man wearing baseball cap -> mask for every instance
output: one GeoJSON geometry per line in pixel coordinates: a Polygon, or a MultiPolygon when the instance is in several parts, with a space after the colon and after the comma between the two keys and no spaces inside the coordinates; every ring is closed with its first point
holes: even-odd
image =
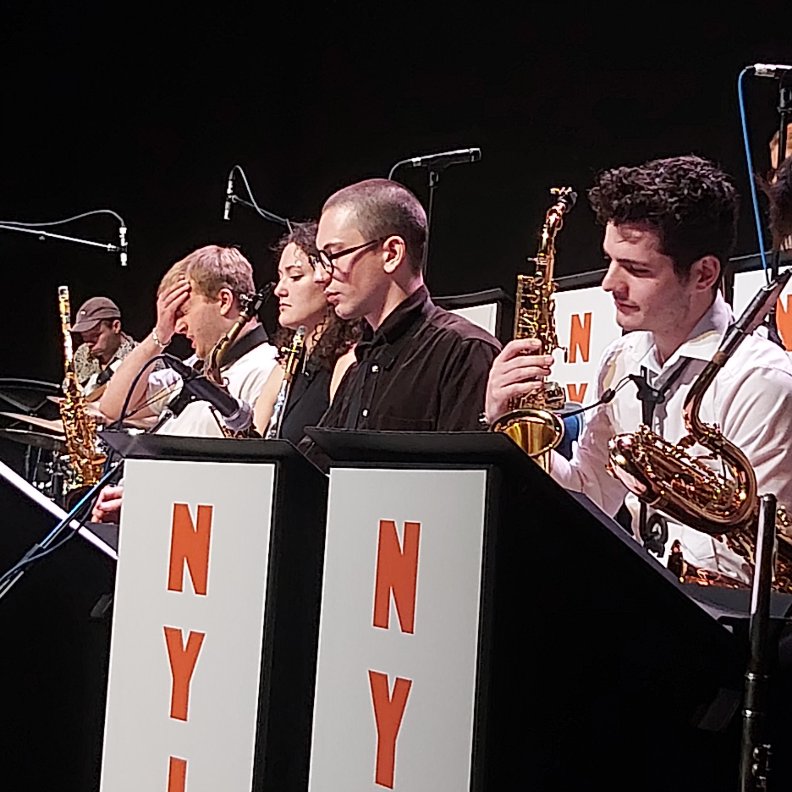
{"type": "Polygon", "coordinates": [[[98,396],[124,357],[135,347],[137,342],[122,330],[120,309],[114,301],[104,296],[95,296],[85,301],[77,311],[70,331],[81,341],[74,355],[75,372],[86,396],[91,400],[91,395],[98,396]]]}

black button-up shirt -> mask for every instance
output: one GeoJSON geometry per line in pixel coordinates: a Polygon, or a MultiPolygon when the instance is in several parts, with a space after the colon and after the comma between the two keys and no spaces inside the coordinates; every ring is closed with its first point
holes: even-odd
{"type": "MultiPolygon", "coordinates": [[[[466,319],[436,306],[425,287],[421,287],[394,309],[377,330],[365,333],[355,350],[357,360],[347,371],[329,408],[319,422],[320,427],[369,430],[412,431],[466,431],[480,428],[479,418],[484,406],[486,384],[492,363],[502,346],[493,335],[466,319]]],[[[312,444],[306,437],[300,447],[308,453],[312,444]]]]}

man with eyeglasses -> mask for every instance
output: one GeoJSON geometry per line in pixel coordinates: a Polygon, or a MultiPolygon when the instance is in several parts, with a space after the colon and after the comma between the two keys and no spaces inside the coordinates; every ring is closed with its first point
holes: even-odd
{"type": "MultiPolygon", "coordinates": [[[[368,430],[415,431],[456,431],[478,429],[489,370],[502,345],[494,336],[468,320],[434,305],[424,282],[422,268],[427,237],[427,215],[417,198],[406,187],[388,179],[370,179],[347,186],[327,198],[321,213],[316,240],[319,253],[314,269],[315,280],[323,285],[327,299],[341,319],[366,319],[364,335],[356,348],[356,362],[349,368],[319,426],[368,430]]],[[[312,445],[304,440],[302,446],[308,449],[312,445]]]]}

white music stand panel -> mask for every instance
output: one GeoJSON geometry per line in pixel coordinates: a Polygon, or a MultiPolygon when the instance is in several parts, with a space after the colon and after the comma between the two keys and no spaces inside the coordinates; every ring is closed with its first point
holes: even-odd
{"type": "Polygon", "coordinates": [[[403,792],[457,792],[470,786],[481,588],[482,555],[487,474],[482,470],[431,470],[331,468],[309,787],[310,792],[386,788],[388,784],[376,784],[378,736],[369,674],[385,675],[390,696],[395,694],[397,679],[410,686],[395,744],[395,757],[391,767],[395,788],[403,792]],[[404,629],[391,592],[388,627],[374,626],[373,610],[378,570],[378,551],[382,520],[394,522],[400,543],[406,543],[406,522],[419,523],[414,621],[412,633],[404,629]]]}

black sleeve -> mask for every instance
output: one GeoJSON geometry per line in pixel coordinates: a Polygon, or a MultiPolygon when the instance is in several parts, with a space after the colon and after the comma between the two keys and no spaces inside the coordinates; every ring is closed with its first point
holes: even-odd
{"type": "Polygon", "coordinates": [[[437,431],[468,431],[481,429],[479,418],[484,408],[486,388],[490,370],[494,360],[500,350],[498,345],[486,340],[474,338],[463,341],[447,365],[442,386],[437,426],[437,431]]]}

